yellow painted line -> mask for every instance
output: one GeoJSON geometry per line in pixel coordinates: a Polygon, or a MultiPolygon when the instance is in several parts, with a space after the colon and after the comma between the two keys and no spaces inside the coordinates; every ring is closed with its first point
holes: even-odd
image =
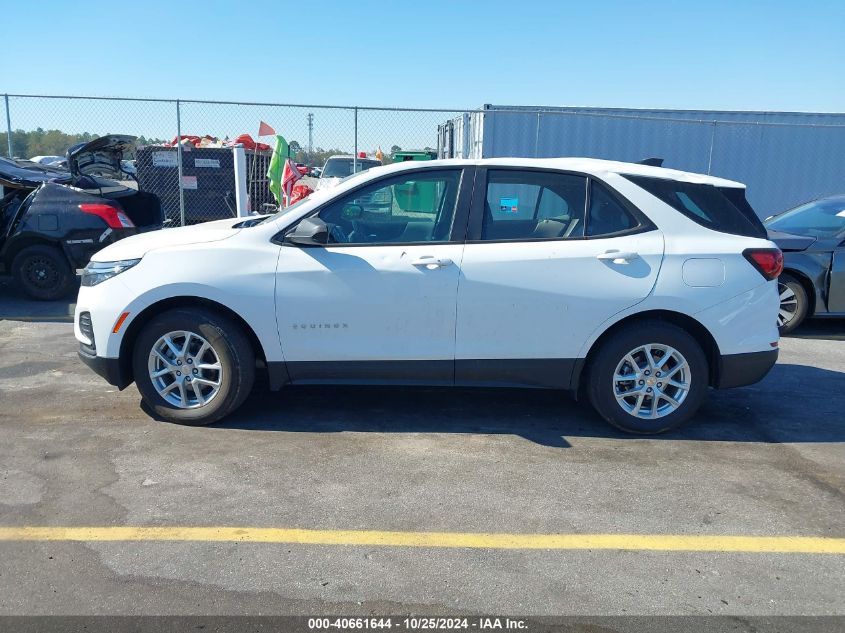
{"type": "Polygon", "coordinates": [[[369,531],[231,527],[31,527],[0,527],[0,542],[22,541],[137,542],[157,541],[268,543],[326,545],[461,548],[570,550],[628,550],[769,553],[845,554],[845,538],[789,536],[650,535],[646,534],[527,534],[369,531]]]}

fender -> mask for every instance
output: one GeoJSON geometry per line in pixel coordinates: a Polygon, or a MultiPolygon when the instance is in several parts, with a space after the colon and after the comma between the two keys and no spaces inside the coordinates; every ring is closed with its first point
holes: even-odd
{"type": "MultiPolygon", "coordinates": [[[[129,317],[125,320],[122,336],[114,335],[110,338],[106,356],[115,357],[122,357],[125,343],[132,333],[136,333],[152,316],[164,310],[181,305],[189,306],[205,303],[211,306],[217,306],[223,311],[233,315],[248,328],[248,333],[259,343],[255,351],[267,361],[283,360],[281,349],[275,328],[266,331],[251,318],[253,310],[234,309],[239,303],[235,298],[213,287],[197,284],[170,284],[155,288],[139,296],[123,308],[122,312],[129,312],[129,317]]],[[[273,305],[272,296],[269,305],[273,305]]],[[[256,301],[259,305],[264,302],[256,301]]]]}
{"type": "Polygon", "coordinates": [[[802,251],[804,252],[784,252],[784,272],[791,272],[808,281],[812,287],[812,292],[810,296],[812,303],[809,315],[827,313],[829,306],[829,277],[832,259],[832,252],[828,251],[822,252],[802,251]]]}

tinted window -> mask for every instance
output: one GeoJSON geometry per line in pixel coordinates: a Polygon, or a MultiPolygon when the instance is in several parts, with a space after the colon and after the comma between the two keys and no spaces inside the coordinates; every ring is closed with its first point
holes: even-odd
{"type": "Polygon", "coordinates": [[[318,215],[330,227],[329,243],[347,243],[352,244],[437,242],[448,241],[455,213],[461,174],[461,170],[438,170],[406,173],[391,178],[379,180],[372,184],[340,197],[321,210],[318,215]]]}
{"type": "Polygon", "coordinates": [[[639,223],[605,187],[592,180],[591,185],[589,213],[586,225],[587,235],[592,237],[620,233],[637,227],[639,223]]]}
{"type": "Polygon", "coordinates": [[[750,207],[743,197],[743,203],[738,207],[731,198],[736,198],[742,190],[735,188],[728,196],[723,189],[711,185],[688,183],[665,179],[629,175],[625,177],[697,223],[710,229],[725,233],[753,237],[766,237],[766,231],[756,214],[749,213],[750,207]]]}
{"type": "Polygon", "coordinates": [[[484,215],[482,226],[482,240],[562,239],[583,236],[587,181],[585,177],[540,171],[488,170],[484,215]]]}
{"type": "Polygon", "coordinates": [[[768,220],[766,226],[774,230],[823,238],[836,237],[845,232],[845,198],[830,198],[807,203],[768,220]]]}
{"type": "MultiPolygon", "coordinates": [[[[327,161],[321,174],[322,178],[344,178],[352,174],[354,165],[352,158],[332,158],[327,161]]],[[[367,170],[373,167],[382,166],[381,162],[370,159],[358,159],[356,173],[367,170]]]]}

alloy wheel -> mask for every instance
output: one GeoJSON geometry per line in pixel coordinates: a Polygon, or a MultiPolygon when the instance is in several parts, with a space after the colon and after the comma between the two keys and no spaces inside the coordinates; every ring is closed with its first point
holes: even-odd
{"type": "Polygon", "coordinates": [[[778,282],[778,288],[780,305],[778,315],[778,327],[782,328],[795,318],[798,308],[798,300],[794,291],[786,284],[778,282]]]}
{"type": "Polygon", "coordinates": [[[619,406],[631,416],[646,419],[654,419],[666,416],[680,408],[690,391],[691,385],[691,375],[689,363],[678,350],[670,346],[661,344],[646,344],[633,349],[620,360],[613,375],[613,393],[619,406]]]}
{"type": "Polygon", "coordinates": [[[185,331],[172,331],[160,337],[152,347],[149,356],[148,363],[149,377],[152,384],[161,397],[173,406],[184,409],[198,408],[207,404],[219,394],[223,372],[219,356],[211,344],[203,337],[195,332],[185,331]]]}

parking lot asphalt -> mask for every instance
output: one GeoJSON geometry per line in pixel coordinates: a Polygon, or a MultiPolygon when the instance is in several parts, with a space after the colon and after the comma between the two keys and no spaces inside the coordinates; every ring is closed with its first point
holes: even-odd
{"type": "Polygon", "coordinates": [[[59,529],[50,534],[58,540],[0,540],[0,614],[399,614],[403,613],[845,615],[845,554],[730,551],[725,536],[845,538],[845,322],[814,322],[783,342],[780,362],[761,384],[713,393],[693,422],[680,431],[653,438],[628,437],[611,430],[587,407],[557,393],[539,391],[325,387],[290,388],[274,394],[258,389],[239,413],[208,428],[190,428],[154,421],[143,412],[135,386],[119,393],[77,361],[68,303],[33,305],[12,293],[0,305],[0,528],[153,526],[168,529],[213,527],[280,530],[264,541],[215,540],[199,530],[184,540],[136,537],[113,541],[96,532],[89,540],[68,540],[59,529]],[[508,550],[496,538],[504,533],[539,539],[544,535],[641,535],[626,548],[567,547],[508,550]],[[667,537],[715,536],[714,547],[677,551],[646,547],[667,537]],[[447,533],[428,544],[396,544],[417,533],[447,533]],[[438,540],[470,534],[476,545],[448,547],[438,540]],[[383,544],[373,543],[373,532],[394,534],[383,544]],[[308,531],[304,542],[295,542],[296,528],[308,531]]]}

